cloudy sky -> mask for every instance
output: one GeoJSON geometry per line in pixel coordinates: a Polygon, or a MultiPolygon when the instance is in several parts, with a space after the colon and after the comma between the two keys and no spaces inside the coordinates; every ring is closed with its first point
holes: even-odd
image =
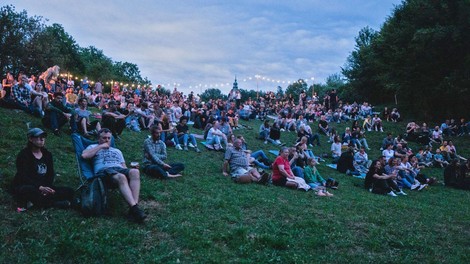
{"type": "Polygon", "coordinates": [[[137,64],[143,77],[147,77],[155,84],[162,84],[170,88],[177,84],[180,90],[198,92],[208,87],[216,87],[224,91],[229,90],[236,75],[242,89],[272,90],[279,85],[285,88],[291,82],[300,78],[307,79],[309,84],[323,82],[330,74],[339,73],[355,43],[354,39],[360,29],[367,26],[378,30],[395,6],[400,4],[402,0],[329,0],[293,0],[289,1],[275,0],[200,1],[122,0],[82,0],[78,1],[60,0],[12,0],[7,3],[14,5],[17,12],[25,9],[30,16],[39,15],[48,19],[48,23],[59,23],[72,36],[81,47],[94,46],[116,61],[125,61],[137,64]]]}

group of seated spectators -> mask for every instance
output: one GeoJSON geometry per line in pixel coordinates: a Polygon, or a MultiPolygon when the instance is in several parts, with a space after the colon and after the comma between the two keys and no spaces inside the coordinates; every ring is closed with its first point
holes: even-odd
{"type": "MultiPolygon", "coordinates": [[[[315,94],[311,97],[302,92],[297,103],[291,95],[279,99],[272,91],[256,99],[249,98],[242,103],[239,91],[231,91],[230,100],[213,99],[203,102],[192,92],[186,96],[175,88],[169,95],[144,87],[129,89],[115,83],[110,93],[104,93],[101,81],[91,87],[86,78],[76,88],[73,81],[60,79],[58,65],[48,69],[37,78],[20,73],[16,81],[9,72],[2,82],[0,106],[18,109],[41,118],[44,126],[50,129],[54,135],[60,136],[62,127],[67,124],[72,133],[81,133],[86,137],[100,139],[104,127],[117,141],[126,128],[132,131],[150,130],[153,141],[145,143],[148,148],[153,144],[164,144],[153,151],[162,151],[171,146],[178,150],[187,151],[191,149],[199,153],[197,138],[203,138],[206,148],[225,152],[223,174],[232,176],[235,181],[242,183],[249,182],[268,183],[307,190],[313,189],[318,196],[333,196],[326,189],[327,185],[336,188],[338,183],[331,185],[318,172],[316,165],[328,156],[340,172],[352,175],[365,176],[366,188],[376,193],[386,193],[392,196],[399,194],[406,195],[402,189],[421,190],[435,182],[435,178],[429,178],[420,171],[426,166],[446,167],[447,175],[454,171],[460,175],[455,177],[446,176],[451,186],[465,186],[460,177],[462,170],[455,169],[455,160],[465,160],[457,151],[449,137],[469,134],[469,124],[463,118],[457,123],[453,118],[430,130],[425,123],[420,127],[414,122],[407,123],[405,135],[392,136],[389,132],[381,144],[382,155],[375,161],[370,160],[366,152],[370,147],[365,134],[372,132],[384,132],[383,122],[399,122],[402,118],[396,107],[390,111],[386,107],[381,113],[373,111],[373,107],[367,102],[350,104],[339,100],[335,90],[329,91],[322,102],[315,94]],[[272,162],[262,150],[249,150],[243,137],[234,135],[235,130],[248,127],[239,123],[240,119],[244,120],[257,119],[263,120],[258,133],[260,141],[281,147],[278,157],[272,162]],[[315,146],[321,146],[321,136],[326,136],[331,146],[329,155],[315,155],[311,149],[315,146]],[[282,132],[295,132],[298,136],[295,142],[281,142],[282,132]],[[407,141],[415,141],[425,146],[414,153],[408,146],[407,141]],[[332,123],[351,122],[344,132],[336,131],[332,123]],[[441,144],[432,154],[432,143],[441,144]],[[316,130],[311,127],[312,122],[317,122],[316,130]],[[96,108],[93,112],[89,110],[90,106],[96,108]],[[201,131],[192,133],[193,129],[201,131]]],[[[174,177],[180,177],[181,165],[174,166],[161,162],[157,162],[160,167],[147,168],[145,173],[174,177]]],[[[133,208],[133,214],[141,220],[143,216],[139,210],[133,208]]],[[[135,205],[136,198],[128,204],[135,205]]]]}

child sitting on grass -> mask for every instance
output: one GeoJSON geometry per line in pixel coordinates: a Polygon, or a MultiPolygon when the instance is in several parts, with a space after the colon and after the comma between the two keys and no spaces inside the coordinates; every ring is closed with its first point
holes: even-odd
{"type": "Polygon", "coordinates": [[[317,161],[313,158],[308,158],[307,161],[307,165],[304,169],[304,178],[306,182],[316,193],[316,195],[321,196],[333,196],[333,194],[329,193],[326,189],[326,182],[321,176],[316,167],[317,161]]]}

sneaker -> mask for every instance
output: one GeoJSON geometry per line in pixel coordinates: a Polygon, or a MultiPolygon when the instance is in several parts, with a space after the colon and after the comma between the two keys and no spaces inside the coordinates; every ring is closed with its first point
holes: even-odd
{"type": "Polygon", "coordinates": [[[258,181],[259,184],[265,184],[269,181],[270,175],[269,173],[265,172],[261,175],[261,177],[258,181]]]}
{"type": "Polygon", "coordinates": [[[146,215],[138,206],[137,204],[136,204],[129,209],[129,214],[128,212],[129,219],[137,223],[143,223],[143,222],[147,216],[146,215]]]}
{"type": "Polygon", "coordinates": [[[195,152],[199,153],[202,151],[197,147],[195,147],[194,151],[195,149],[195,152]]]}
{"type": "Polygon", "coordinates": [[[419,186],[418,191],[421,191],[422,190],[428,186],[428,184],[423,184],[419,186]]]}
{"type": "Polygon", "coordinates": [[[280,131],[282,132],[287,131],[283,128],[281,128],[280,131]]]}
{"type": "Polygon", "coordinates": [[[398,196],[392,191],[390,191],[387,195],[389,196],[396,197],[398,196]]]}
{"type": "Polygon", "coordinates": [[[186,151],[188,151],[188,147],[186,145],[182,148],[186,151]]]}
{"type": "Polygon", "coordinates": [[[195,147],[192,143],[188,143],[188,147],[190,148],[194,148],[195,147]]]}
{"type": "Polygon", "coordinates": [[[420,184],[413,184],[410,188],[411,190],[415,190],[419,188],[420,186],[420,184]]]}
{"type": "Polygon", "coordinates": [[[182,150],[182,148],[180,144],[179,144],[174,147],[178,150],[182,150]]]}
{"type": "Polygon", "coordinates": [[[264,140],[264,144],[267,144],[269,142],[265,141],[264,140]]]}
{"type": "Polygon", "coordinates": [[[399,191],[401,192],[397,192],[397,194],[405,196],[407,196],[407,194],[401,190],[399,191]]]}

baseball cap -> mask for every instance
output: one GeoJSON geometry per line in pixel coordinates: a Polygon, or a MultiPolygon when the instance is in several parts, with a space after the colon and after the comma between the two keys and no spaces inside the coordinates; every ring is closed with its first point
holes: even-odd
{"type": "Polygon", "coordinates": [[[27,135],[28,139],[30,137],[32,137],[47,136],[47,133],[41,129],[39,128],[33,128],[29,130],[28,130],[27,135]]]}

